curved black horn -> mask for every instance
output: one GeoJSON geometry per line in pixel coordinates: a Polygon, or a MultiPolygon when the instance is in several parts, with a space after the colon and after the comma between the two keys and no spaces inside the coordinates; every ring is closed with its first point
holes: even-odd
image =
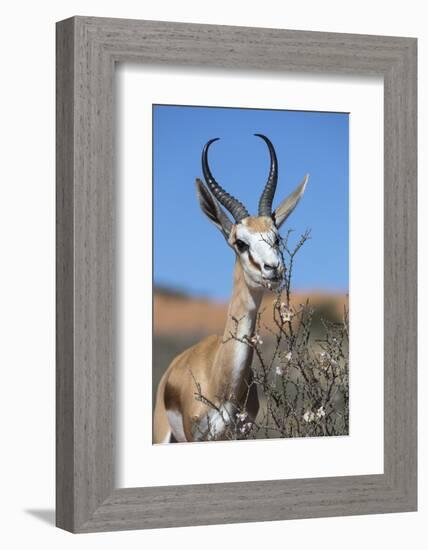
{"type": "Polygon", "coordinates": [[[205,179],[210,190],[218,201],[231,213],[237,223],[239,223],[244,218],[249,217],[249,213],[243,204],[224,190],[215,180],[210,170],[208,162],[208,149],[212,143],[219,140],[219,138],[215,138],[208,141],[204,147],[202,154],[202,168],[205,179]]]}
{"type": "Polygon", "coordinates": [[[278,175],[278,165],[275,150],[270,140],[265,136],[261,134],[254,134],[254,135],[263,139],[269,148],[270,156],[270,170],[267,182],[259,201],[259,216],[272,216],[272,206],[274,195],[276,190],[278,175]]]}

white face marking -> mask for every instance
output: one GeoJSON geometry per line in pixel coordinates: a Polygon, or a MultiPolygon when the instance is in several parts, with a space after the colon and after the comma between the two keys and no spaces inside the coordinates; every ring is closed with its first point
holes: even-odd
{"type": "Polygon", "coordinates": [[[247,225],[245,218],[241,223],[236,226],[236,230],[235,243],[238,239],[248,246],[248,250],[238,251],[242,266],[248,283],[254,286],[275,287],[279,282],[274,280],[282,276],[283,270],[283,260],[279,249],[277,245],[278,233],[277,229],[272,225],[271,229],[261,231],[247,225]]]}
{"type": "Polygon", "coordinates": [[[166,412],[171,429],[172,433],[177,441],[178,442],[187,442],[184,431],[182,415],[178,411],[172,410],[167,410],[166,412]]]}

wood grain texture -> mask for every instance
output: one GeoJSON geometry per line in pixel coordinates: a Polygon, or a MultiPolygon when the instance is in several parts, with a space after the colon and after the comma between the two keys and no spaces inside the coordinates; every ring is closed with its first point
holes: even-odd
{"type": "Polygon", "coordinates": [[[63,25],[57,34],[56,51],[58,69],[56,75],[57,108],[56,115],[56,290],[56,468],[56,515],[57,525],[66,529],[72,529],[74,517],[73,513],[74,505],[73,476],[74,466],[73,451],[74,447],[73,428],[74,406],[74,386],[73,382],[74,364],[73,341],[74,326],[73,305],[74,284],[73,277],[74,254],[73,239],[73,209],[74,195],[73,176],[74,143],[73,139],[74,129],[73,120],[74,116],[73,101],[74,77],[73,33],[74,24],[63,25]]]}
{"type": "Polygon", "coordinates": [[[416,417],[416,145],[416,39],[406,38],[126,20],[76,17],[57,24],[57,526],[75,532],[164,527],[416,510],[417,486],[416,417]],[[147,64],[181,65],[251,71],[335,72],[341,74],[374,74],[383,76],[385,95],[385,281],[385,367],[384,475],[124,489],[114,489],[115,425],[114,417],[115,317],[115,206],[113,106],[115,61],[147,64]]]}

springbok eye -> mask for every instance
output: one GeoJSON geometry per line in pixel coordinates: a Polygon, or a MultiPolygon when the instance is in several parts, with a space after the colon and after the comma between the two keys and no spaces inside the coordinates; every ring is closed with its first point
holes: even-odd
{"type": "Polygon", "coordinates": [[[237,238],[236,243],[235,243],[240,253],[244,252],[249,249],[249,245],[243,241],[237,238]]]}
{"type": "Polygon", "coordinates": [[[278,236],[276,236],[274,240],[274,245],[275,247],[279,247],[280,243],[280,237],[278,236]]]}

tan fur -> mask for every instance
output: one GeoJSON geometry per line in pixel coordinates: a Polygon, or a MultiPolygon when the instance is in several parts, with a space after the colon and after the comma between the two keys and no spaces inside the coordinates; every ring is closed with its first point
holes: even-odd
{"type": "MultiPolygon", "coordinates": [[[[228,312],[223,338],[215,335],[210,336],[182,353],[174,359],[159,383],[155,409],[153,439],[154,443],[164,442],[170,430],[166,410],[178,412],[183,417],[183,427],[187,442],[193,440],[192,427],[196,419],[201,419],[210,410],[209,406],[195,399],[197,389],[196,382],[200,385],[202,395],[217,405],[229,399],[243,400],[246,396],[248,385],[251,379],[252,348],[236,342],[231,336],[236,330],[236,324],[233,319],[245,319],[250,337],[254,329],[257,313],[262,294],[260,290],[256,292],[248,289],[239,260],[236,261],[234,277],[234,289],[228,312]],[[243,366],[236,381],[234,374],[237,346],[241,346],[240,350],[245,349],[243,366]]],[[[258,410],[258,398],[254,387],[248,399],[247,408],[249,413],[255,420],[258,410]]]]}
{"type": "Polygon", "coordinates": [[[164,401],[164,391],[165,385],[167,378],[167,370],[161,380],[158,386],[157,392],[156,403],[154,414],[153,429],[153,443],[163,443],[168,436],[168,441],[171,434],[171,430],[167,416],[164,401]]]}
{"type": "Polygon", "coordinates": [[[255,233],[260,233],[269,232],[274,226],[273,221],[270,217],[264,216],[249,216],[242,221],[242,224],[255,233]]]}

